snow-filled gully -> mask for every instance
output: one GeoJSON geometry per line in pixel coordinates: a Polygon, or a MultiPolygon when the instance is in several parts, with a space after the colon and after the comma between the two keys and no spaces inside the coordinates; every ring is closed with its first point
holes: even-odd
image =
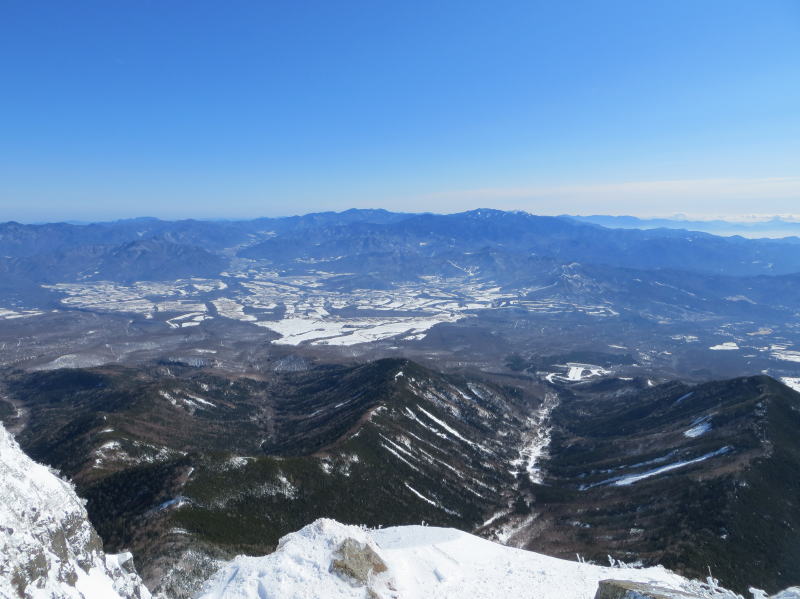
{"type": "Polygon", "coordinates": [[[541,484],[543,479],[542,460],[547,454],[551,438],[550,416],[560,402],[560,397],[554,392],[547,392],[540,408],[533,413],[528,419],[528,432],[523,438],[523,444],[519,451],[519,457],[511,462],[514,469],[512,473],[516,475],[520,473],[519,467],[523,466],[531,482],[541,484]]]}

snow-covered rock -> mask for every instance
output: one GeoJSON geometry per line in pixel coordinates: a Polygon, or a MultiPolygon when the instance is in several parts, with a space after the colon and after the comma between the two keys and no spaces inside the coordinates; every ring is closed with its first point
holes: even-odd
{"type": "Polygon", "coordinates": [[[151,596],[135,572],[130,554],[106,555],[102,549],[102,542],[90,523],[83,503],[70,483],[59,478],[53,471],[35,462],[25,455],[11,435],[0,424],[0,599],[147,599],[151,596]]]}
{"type": "Polygon", "coordinates": [[[597,592],[594,599],[697,599],[698,595],[691,594],[681,591],[677,591],[673,589],[667,589],[654,585],[627,581],[613,580],[605,580],[600,582],[597,592]]]}
{"type": "Polygon", "coordinates": [[[538,599],[593,599],[601,580],[614,578],[657,585],[661,588],[686,592],[692,596],[735,599],[736,595],[682,577],[661,567],[648,568],[604,567],[582,562],[571,562],[501,545],[452,529],[417,526],[405,526],[374,530],[344,525],[332,520],[320,519],[299,531],[283,537],[275,553],[264,557],[239,557],[227,564],[207,582],[198,599],[392,599],[398,597],[405,599],[518,599],[534,597],[538,599]],[[348,538],[374,552],[387,569],[371,572],[365,583],[343,574],[331,566],[340,554],[339,549],[348,538]]]}

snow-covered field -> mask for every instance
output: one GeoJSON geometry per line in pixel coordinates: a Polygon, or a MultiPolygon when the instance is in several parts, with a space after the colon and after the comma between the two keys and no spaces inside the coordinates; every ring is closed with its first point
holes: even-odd
{"type": "Polygon", "coordinates": [[[725,342],[720,344],[714,345],[708,348],[711,350],[731,351],[740,349],[736,342],[725,342]]]}
{"type": "Polygon", "coordinates": [[[796,351],[783,349],[772,350],[771,355],[778,360],[794,362],[800,362],[800,351],[796,351]]]}
{"type": "Polygon", "coordinates": [[[29,317],[39,315],[44,313],[38,310],[13,310],[4,308],[0,308],[0,320],[10,319],[15,319],[29,317]]]}
{"type": "Polygon", "coordinates": [[[576,304],[563,301],[553,300],[513,300],[510,304],[522,306],[531,312],[547,314],[554,314],[578,312],[593,316],[608,317],[618,316],[620,314],[609,305],[592,305],[576,304]]]}
{"type": "Polygon", "coordinates": [[[784,384],[796,391],[800,392],[800,377],[782,377],[781,380],[784,384]]]}
{"type": "Polygon", "coordinates": [[[233,279],[229,283],[215,279],[188,279],[171,282],[136,282],[129,285],[107,282],[63,283],[46,287],[64,295],[60,302],[66,307],[105,312],[136,313],[151,319],[162,313],[171,315],[164,323],[173,330],[197,326],[205,320],[223,318],[247,322],[271,330],[281,336],[272,343],[284,345],[312,344],[345,346],[396,338],[419,341],[437,324],[458,321],[479,311],[502,306],[519,306],[534,314],[581,313],[597,317],[619,316],[609,305],[582,305],[554,300],[527,300],[525,288],[512,293],[490,284],[477,282],[468,276],[457,278],[426,276],[415,282],[398,283],[389,289],[357,289],[350,291],[337,291],[327,288],[325,281],[337,275],[320,271],[313,275],[282,277],[273,272],[250,270],[243,272],[222,274],[233,279]]]}
{"type": "MultiPolygon", "coordinates": [[[[452,277],[422,276],[415,280],[387,284],[383,289],[342,287],[341,279],[347,275],[318,271],[302,275],[282,275],[259,266],[239,271],[221,273],[218,278],[165,281],[139,281],[129,284],[100,281],[43,285],[61,296],[61,304],[66,308],[100,312],[139,315],[184,334],[191,327],[228,320],[254,325],[278,334],[272,343],[282,345],[349,346],[387,340],[416,341],[425,338],[431,329],[442,323],[451,323],[495,309],[523,310],[532,316],[575,315],[587,316],[600,322],[619,318],[620,314],[610,302],[582,303],[555,297],[533,297],[546,288],[504,288],[490,282],[482,282],[469,275],[452,277]]],[[[750,322],[747,335],[729,323],[719,327],[706,346],[714,352],[751,352],[745,358],[761,355],[777,361],[800,362],[800,351],[791,347],[792,338],[777,336],[764,338],[774,330],[763,327],[754,333],[750,322]]],[[[550,381],[573,382],[607,374],[602,368],[589,364],[567,364],[562,372],[553,373],[550,381]]],[[[0,308],[0,321],[43,314],[35,310],[0,308]]],[[[700,336],[677,334],[670,338],[686,343],[698,343],[700,336]]]]}
{"type": "Polygon", "coordinates": [[[363,599],[368,596],[384,599],[396,598],[409,599],[593,599],[600,580],[612,579],[654,583],[664,588],[689,592],[692,596],[722,599],[735,599],[736,595],[706,584],[688,580],[661,567],[636,569],[623,566],[605,567],[587,563],[567,561],[505,546],[453,529],[418,526],[405,526],[374,530],[342,525],[333,520],[321,519],[282,539],[276,552],[266,557],[239,557],[227,564],[207,582],[198,599],[363,599]],[[336,573],[330,566],[341,544],[348,537],[371,548],[387,568],[383,573],[371,573],[365,583],[336,573]]]}
{"type": "Polygon", "coordinates": [[[47,287],[64,295],[60,302],[67,307],[106,312],[136,313],[151,319],[160,314],[170,314],[165,326],[175,329],[197,326],[207,319],[222,318],[247,322],[270,330],[281,336],[274,343],[285,345],[313,344],[346,346],[398,337],[410,340],[422,339],[436,324],[458,321],[481,309],[489,309],[515,297],[495,287],[470,281],[427,277],[416,283],[398,284],[390,290],[359,289],[352,291],[334,291],[324,288],[324,281],[334,275],[327,273],[310,276],[279,277],[273,273],[249,273],[233,286],[219,280],[179,280],[171,283],[139,282],[128,285],[106,282],[58,284],[47,287]],[[208,301],[204,299],[209,292],[216,293],[208,301]]]}
{"type": "Polygon", "coordinates": [[[399,336],[408,337],[416,337],[438,324],[445,322],[453,322],[464,317],[455,314],[443,313],[431,317],[419,316],[421,317],[348,318],[322,317],[318,318],[292,317],[276,321],[262,321],[255,323],[282,335],[275,343],[283,345],[298,345],[304,342],[320,345],[333,345],[344,346],[381,340],[399,336]]]}

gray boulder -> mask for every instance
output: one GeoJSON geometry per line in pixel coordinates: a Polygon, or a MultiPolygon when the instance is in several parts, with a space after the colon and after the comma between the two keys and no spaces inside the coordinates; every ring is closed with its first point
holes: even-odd
{"type": "Polygon", "coordinates": [[[331,564],[331,571],[352,579],[364,585],[368,584],[373,576],[387,571],[388,567],[376,552],[368,545],[347,537],[338,547],[331,564]]]}
{"type": "Polygon", "coordinates": [[[599,586],[594,599],[702,599],[701,597],[680,591],[665,588],[645,583],[619,580],[602,580],[599,584],[599,586]]]}

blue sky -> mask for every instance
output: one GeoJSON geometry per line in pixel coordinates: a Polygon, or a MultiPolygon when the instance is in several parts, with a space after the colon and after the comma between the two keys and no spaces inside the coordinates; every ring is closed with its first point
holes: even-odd
{"type": "Polygon", "coordinates": [[[451,212],[481,206],[551,213],[601,213],[727,215],[800,213],[800,1],[681,0],[564,2],[417,2],[100,0],[93,2],[7,0],[0,7],[0,220],[96,219],[148,215],[163,217],[245,217],[364,207],[451,212]]]}

